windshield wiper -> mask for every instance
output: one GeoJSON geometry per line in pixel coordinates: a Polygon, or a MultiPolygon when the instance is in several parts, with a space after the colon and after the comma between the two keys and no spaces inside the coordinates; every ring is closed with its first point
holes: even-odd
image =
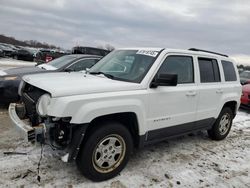
{"type": "Polygon", "coordinates": [[[112,79],[115,77],[113,75],[102,72],[89,72],[89,74],[97,75],[102,74],[106,77],[112,79]]]}

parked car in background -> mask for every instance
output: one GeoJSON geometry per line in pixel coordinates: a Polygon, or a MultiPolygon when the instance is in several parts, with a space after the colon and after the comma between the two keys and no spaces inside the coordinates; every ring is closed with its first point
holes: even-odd
{"type": "Polygon", "coordinates": [[[242,85],[250,83],[250,71],[244,71],[239,74],[240,78],[240,81],[242,85]]]}
{"type": "Polygon", "coordinates": [[[13,52],[16,51],[11,48],[3,44],[0,44],[0,48],[2,51],[3,57],[11,57],[13,52]]]}
{"type": "Polygon", "coordinates": [[[37,50],[29,48],[20,48],[18,49],[12,53],[12,56],[14,59],[28,61],[34,61],[34,59],[36,56],[37,50]]]}
{"type": "Polygon", "coordinates": [[[47,63],[55,59],[65,55],[68,55],[68,53],[66,53],[59,51],[48,49],[40,49],[36,54],[36,56],[34,60],[36,62],[39,64],[47,63]]]}
{"type": "Polygon", "coordinates": [[[108,50],[97,48],[92,47],[76,46],[77,47],[73,47],[72,50],[72,54],[88,54],[97,55],[104,56],[108,54],[109,53],[111,52],[108,50]]]}
{"type": "Polygon", "coordinates": [[[0,71],[0,104],[4,104],[12,102],[20,100],[19,99],[18,93],[18,89],[21,79],[23,75],[32,74],[44,73],[51,72],[60,72],[67,71],[65,72],[77,71],[81,71],[91,67],[99,61],[101,57],[100,56],[90,55],[80,55],[74,54],[76,55],[67,55],[56,59],[52,61],[47,64],[43,64],[33,67],[14,68],[5,70],[4,71],[0,71]]]}
{"type": "Polygon", "coordinates": [[[4,43],[0,43],[0,45],[7,47],[15,51],[16,49],[17,51],[17,47],[11,44],[4,43]]]}
{"type": "Polygon", "coordinates": [[[4,54],[2,49],[0,49],[0,57],[4,57],[4,54]]]}
{"type": "Polygon", "coordinates": [[[242,86],[242,90],[241,101],[241,106],[246,107],[250,107],[250,84],[246,84],[242,86]]]}

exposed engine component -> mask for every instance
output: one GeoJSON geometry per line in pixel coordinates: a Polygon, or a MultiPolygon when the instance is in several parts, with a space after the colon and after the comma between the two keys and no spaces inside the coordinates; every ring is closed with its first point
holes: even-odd
{"type": "Polygon", "coordinates": [[[60,122],[54,124],[54,127],[50,128],[50,134],[49,132],[50,139],[52,142],[51,144],[56,147],[58,147],[62,149],[66,147],[69,143],[71,138],[72,127],[68,126],[68,123],[62,121],[58,121],[60,122]]]}

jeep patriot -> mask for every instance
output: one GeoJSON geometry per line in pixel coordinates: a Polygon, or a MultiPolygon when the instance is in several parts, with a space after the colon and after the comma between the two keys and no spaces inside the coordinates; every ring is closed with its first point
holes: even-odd
{"type": "Polygon", "coordinates": [[[50,145],[54,148],[65,152],[61,159],[66,162],[76,161],[76,165],[83,175],[94,181],[102,181],[114,177],[126,166],[133,148],[140,148],[149,144],[164,140],[169,137],[180,135],[199,130],[207,130],[208,136],[214,140],[222,140],[228,135],[234,118],[240,105],[241,87],[239,76],[234,61],[226,55],[197,49],[181,50],[157,48],[128,48],[115,50],[103,58],[87,72],[55,73],[38,74],[24,76],[19,88],[19,93],[22,102],[10,104],[9,109],[10,119],[27,141],[50,145]]]}

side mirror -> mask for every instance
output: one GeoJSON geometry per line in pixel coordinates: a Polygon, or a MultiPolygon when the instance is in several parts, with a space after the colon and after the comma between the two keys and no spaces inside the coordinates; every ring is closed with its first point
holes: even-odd
{"type": "Polygon", "coordinates": [[[178,75],[176,74],[158,74],[160,75],[156,75],[156,76],[152,82],[150,86],[151,88],[155,88],[159,86],[175,86],[177,85],[178,75]]]}
{"type": "Polygon", "coordinates": [[[86,73],[89,73],[90,69],[91,68],[87,68],[85,69],[86,73]]]}

